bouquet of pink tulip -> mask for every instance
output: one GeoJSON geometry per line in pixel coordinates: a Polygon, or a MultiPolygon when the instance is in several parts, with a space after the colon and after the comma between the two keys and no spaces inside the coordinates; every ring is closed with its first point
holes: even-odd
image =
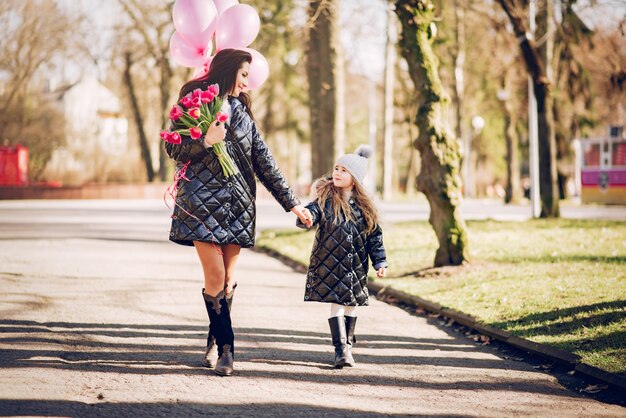
{"type": "MultiPolygon", "coordinates": [[[[170,112],[170,119],[174,122],[182,123],[186,128],[173,131],[161,131],[160,136],[165,141],[174,144],[180,144],[182,141],[181,134],[189,137],[193,140],[199,140],[206,132],[216,118],[221,124],[227,120],[227,115],[220,111],[223,101],[219,96],[219,86],[216,84],[212,84],[204,91],[197,89],[183,97],[178,104],[173,106],[170,112]]],[[[238,169],[227,152],[223,142],[218,142],[212,146],[213,151],[217,157],[225,176],[230,176],[238,173],[238,169]]]]}

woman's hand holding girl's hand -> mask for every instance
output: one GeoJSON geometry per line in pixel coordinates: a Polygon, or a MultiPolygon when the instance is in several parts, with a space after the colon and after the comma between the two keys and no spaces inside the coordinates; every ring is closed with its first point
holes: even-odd
{"type": "Polygon", "coordinates": [[[206,146],[211,146],[224,140],[225,134],[226,136],[226,131],[225,124],[221,123],[217,125],[218,122],[217,119],[209,126],[204,138],[204,142],[206,146]]]}
{"type": "Polygon", "coordinates": [[[308,209],[305,208],[301,205],[296,205],[298,206],[294,206],[291,210],[300,220],[308,229],[312,226],[312,217],[308,209]]]}
{"type": "Polygon", "coordinates": [[[380,267],[376,272],[377,277],[379,278],[383,278],[385,276],[386,272],[386,268],[384,267],[380,267]]]}

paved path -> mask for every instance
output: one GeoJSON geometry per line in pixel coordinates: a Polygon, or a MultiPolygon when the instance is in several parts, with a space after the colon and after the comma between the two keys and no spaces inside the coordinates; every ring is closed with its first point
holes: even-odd
{"type": "Polygon", "coordinates": [[[153,417],[158,416],[348,416],[509,417],[516,416],[625,417],[626,409],[585,398],[563,387],[555,377],[534,369],[530,364],[505,358],[488,346],[481,346],[427,319],[375,300],[359,311],[358,340],[354,350],[357,368],[338,370],[331,368],[332,351],[327,325],[328,306],[302,302],[304,278],[270,257],[244,250],[237,273],[238,287],[233,307],[236,336],[236,374],[230,378],[218,377],[198,364],[205,338],[206,315],[200,293],[201,272],[193,250],[169,243],[134,239],[135,232],[120,229],[120,238],[95,239],[65,236],[51,226],[24,223],[19,229],[0,221],[0,407],[0,415],[111,416],[153,417]],[[40,229],[50,232],[46,237],[37,236],[40,229]]]}

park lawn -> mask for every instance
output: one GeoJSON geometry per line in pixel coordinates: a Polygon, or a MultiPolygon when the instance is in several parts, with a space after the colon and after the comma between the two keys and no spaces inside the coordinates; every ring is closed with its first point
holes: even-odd
{"type": "MultiPolygon", "coordinates": [[[[558,219],[521,222],[468,221],[471,265],[456,268],[430,269],[437,245],[433,230],[427,222],[413,222],[384,226],[384,239],[389,264],[388,277],[377,282],[438,303],[444,306],[472,315],[483,322],[536,342],[548,344],[580,355],[585,363],[626,376],[626,223],[609,221],[577,220],[558,219]]],[[[285,231],[263,231],[257,245],[277,251],[298,262],[307,264],[314,235],[312,231],[289,230],[285,231]]]]}

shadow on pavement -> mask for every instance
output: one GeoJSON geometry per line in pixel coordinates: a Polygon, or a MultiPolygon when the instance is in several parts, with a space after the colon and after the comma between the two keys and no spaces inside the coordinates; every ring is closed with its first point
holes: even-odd
{"type": "MultiPolygon", "coordinates": [[[[465,355],[468,345],[448,339],[428,339],[362,334],[354,349],[357,367],[352,369],[337,370],[330,382],[328,378],[331,370],[332,350],[329,336],[324,333],[263,328],[240,328],[235,330],[239,342],[267,343],[253,348],[248,343],[236,347],[236,361],[277,366],[260,370],[256,367],[243,367],[235,373],[242,378],[283,379],[330,384],[366,384],[372,386],[395,386],[418,385],[425,389],[512,391],[548,394],[562,397],[564,393],[545,381],[513,379],[495,379],[483,382],[480,378],[449,382],[434,382],[430,379],[421,379],[394,372],[391,367],[437,367],[442,372],[456,374],[459,368],[518,370],[528,371],[528,365],[496,358],[477,358],[465,355]],[[359,372],[358,364],[381,366],[380,372],[373,375],[359,372]],[[456,356],[438,356],[429,354],[442,349],[459,352],[456,356]],[[284,366],[292,366],[298,369],[289,370],[284,366]],[[381,354],[370,354],[377,350],[381,354]],[[410,349],[415,355],[408,355],[410,349]]],[[[34,368],[151,375],[205,375],[209,378],[220,379],[199,364],[206,336],[204,327],[184,325],[101,324],[4,320],[0,322],[0,343],[4,346],[0,353],[0,362],[3,368],[34,368]],[[96,341],[101,336],[116,338],[120,341],[96,341]],[[191,344],[186,344],[180,339],[189,339],[191,344]],[[153,342],[145,342],[151,338],[159,339],[153,342]]]]}
{"type": "Polygon", "coordinates": [[[219,404],[184,402],[171,402],[109,403],[105,401],[92,404],[72,401],[12,400],[0,400],[0,416],[25,415],[109,417],[114,416],[126,417],[185,416],[209,416],[232,417],[236,416],[273,417],[286,417],[290,416],[307,417],[331,416],[336,417],[382,417],[386,416],[397,417],[431,417],[435,418],[458,417],[462,418],[473,416],[457,414],[452,415],[442,414],[435,415],[378,413],[367,411],[356,411],[347,409],[331,408],[312,404],[256,403],[219,404]]]}

